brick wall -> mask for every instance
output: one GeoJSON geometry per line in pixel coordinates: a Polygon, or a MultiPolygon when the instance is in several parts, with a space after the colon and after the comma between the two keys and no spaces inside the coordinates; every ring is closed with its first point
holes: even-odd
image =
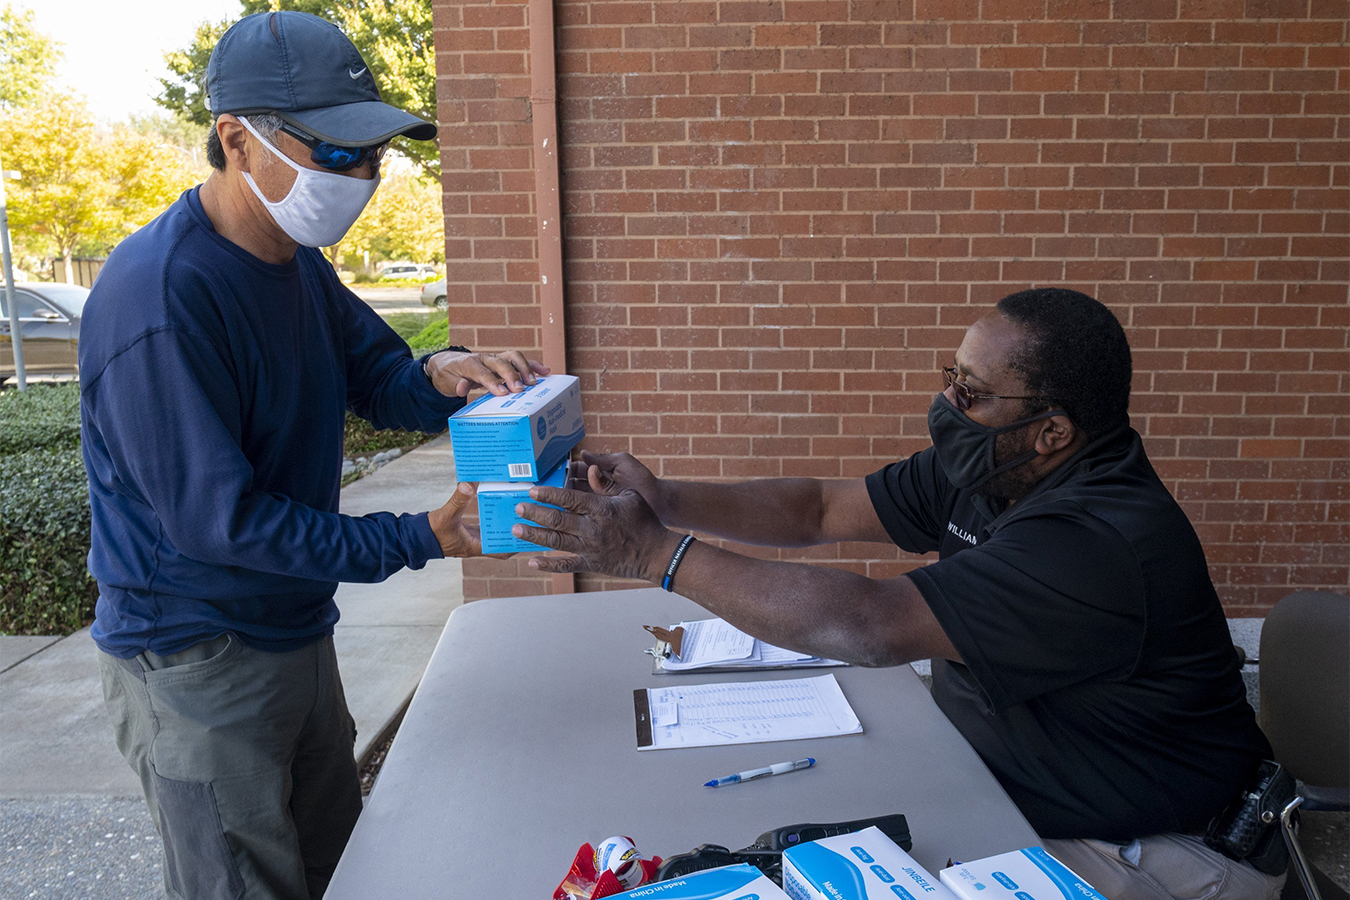
{"type": "MultiPolygon", "coordinates": [[[[1006,292],[1061,283],[1098,296],[1121,317],[1135,352],[1133,423],[1203,539],[1218,589],[1231,615],[1257,614],[1294,587],[1345,589],[1350,579],[1350,353],[1347,348],[1350,229],[1350,57],[1345,0],[661,0],[561,0],[556,5],[570,371],[582,378],[590,447],[632,451],[662,475],[713,480],[785,475],[857,477],[927,445],[925,412],[966,326],[1006,292]]],[[[452,335],[475,348],[538,347],[526,4],[435,0],[452,335]]],[[[883,577],[922,563],[875,545],[839,545],[786,555],[883,577]]],[[[518,563],[467,563],[466,596],[546,592],[518,563]]],[[[581,589],[617,586],[584,576],[581,589]]]]}

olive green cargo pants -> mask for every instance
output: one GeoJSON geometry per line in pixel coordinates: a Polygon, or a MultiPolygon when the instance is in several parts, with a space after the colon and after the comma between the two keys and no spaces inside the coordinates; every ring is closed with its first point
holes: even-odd
{"type": "Polygon", "coordinates": [[[289,653],[270,653],[250,648],[233,635],[223,635],[164,658],[147,652],[126,661],[99,653],[104,693],[118,748],[140,778],[150,812],[164,842],[166,892],[170,900],[301,900],[321,898],[362,807],[354,753],[355,725],[345,703],[331,636],[289,653]]]}

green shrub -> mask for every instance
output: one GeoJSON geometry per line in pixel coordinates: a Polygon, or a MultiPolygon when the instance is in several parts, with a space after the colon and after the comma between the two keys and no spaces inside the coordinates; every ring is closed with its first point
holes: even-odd
{"type": "MultiPolygon", "coordinates": [[[[33,385],[27,391],[7,390],[0,393],[0,634],[66,634],[92,620],[98,587],[86,568],[90,539],[90,513],[87,481],[79,446],[79,389],[76,383],[57,385],[33,385]]],[[[346,418],[344,442],[346,457],[369,455],[392,448],[408,449],[429,440],[430,435],[400,430],[375,431],[369,423],[349,413],[346,418]]]]}
{"type": "Polygon", "coordinates": [[[65,448],[78,447],[80,438],[79,385],[75,382],[59,384],[33,384],[24,391],[10,389],[0,391],[0,457],[41,448],[65,448]]]}
{"type": "Polygon", "coordinates": [[[90,514],[85,473],[79,449],[79,385],[74,383],[34,385],[22,392],[11,389],[0,392],[0,633],[69,633],[92,617],[98,587],[85,569],[90,533],[90,514]]]}
{"type": "Polygon", "coordinates": [[[420,355],[428,351],[443,348],[450,345],[448,316],[435,316],[421,331],[406,339],[415,356],[420,355]]]}
{"type": "Polygon", "coordinates": [[[375,430],[369,422],[349,412],[347,412],[344,430],[344,457],[349,458],[367,456],[386,450],[396,448],[406,450],[424,443],[433,436],[419,432],[411,432],[400,429],[375,430]]]}
{"type": "Polygon", "coordinates": [[[90,513],[85,472],[78,445],[0,455],[0,633],[63,634],[78,629],[93,616],[98,587],[85,568],[90,541],[90,513]]]}

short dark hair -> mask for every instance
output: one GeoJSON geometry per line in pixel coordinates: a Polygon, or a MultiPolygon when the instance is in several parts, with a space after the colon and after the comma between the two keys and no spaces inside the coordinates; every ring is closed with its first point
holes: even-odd
{"type": "Polygon", "coordinates": [[[1062,407],[1067,415],[1091,440],[1127,423],[1132,369],[1131,352],[1122,326],[1106,306],[1086,294],[1063,288],[1038,288],[1012,294],[997,302],[999,313],[1022,329],[1027,339],[1008,365],[1023,378],[1030,393],[1050,400],[1062,407]]]}
{"type": "Polygon", "coordinates": [[[207,161],[212,168],[223,172],[226,167],[226,161],[221,142],[216,128],[217,122],[213,120],[207,132],[205,150],[207,161]]]}
{"type": "MultiPolygon", "coordinates": [[[[213,118],[206,136],[205,150],[207,162],[216,170],[224,171],[226,167],[226,159],[216,126],[218,120],[213,118]]],[[[279,117],[271,114],[255,114],[248,117],[250,123],[268,140],[272,140],[283,123],[279,117]]]]}

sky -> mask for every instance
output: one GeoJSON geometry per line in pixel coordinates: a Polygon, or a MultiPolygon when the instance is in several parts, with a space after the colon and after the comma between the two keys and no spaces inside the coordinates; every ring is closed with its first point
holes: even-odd
{"type": "Polygon", "coordinates": [[[12,5],[34,10],[37,29],[61,43],[65,55],[57,76],[67,88],[85,96],[95,114],[104,121],[122,121],[132,114],[148,114],[160,109],[152,99],[161,89],[157,78],[169,75],[163,63],[163,53],[188,47],[200,21],[238,18],[241,13],[240,0],[125,0],[119,3],[106,0],[9,0],[12,5]]]}

